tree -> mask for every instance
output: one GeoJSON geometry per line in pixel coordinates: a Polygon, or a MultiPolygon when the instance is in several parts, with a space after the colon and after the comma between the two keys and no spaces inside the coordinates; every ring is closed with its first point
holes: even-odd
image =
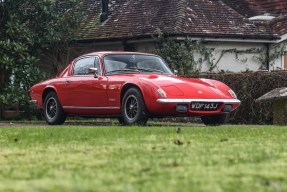
{"type": "Polygon", "coordinates": [[[7,104],[21,104],[28,105],[29,95],[28,91],[31,86],[45,77],[45,75],[39,70],[39,63],[41,55],[45,51],[49,49],[56,42],[60,42],[64,43],[73,39],[77,33],[77,29],[84,17],[80,10],[81,2],[78,0],[67,0],[63,1],[47,0],[0,0],[0,105],[7,104]]]}

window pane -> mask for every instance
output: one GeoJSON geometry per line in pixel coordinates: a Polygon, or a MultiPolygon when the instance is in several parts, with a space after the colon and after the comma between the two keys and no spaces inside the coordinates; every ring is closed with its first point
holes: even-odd
{"type": "Polygon", "coordinates": [[[74,67],[74,75],[89,75],[89,68],[93,68],[94,66],[94,59],[96,58],[92,57],[88,57],[90,58],[84,58],[77,61],[74,67]]]}

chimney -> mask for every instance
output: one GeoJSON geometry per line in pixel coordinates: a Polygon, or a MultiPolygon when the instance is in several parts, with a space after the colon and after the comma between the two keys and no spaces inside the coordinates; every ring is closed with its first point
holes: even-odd
{"type": "Polygon", "coordinates": [[[100,16],[100,21],[101,23],[108,19],[109,14],[109,10],[108,6],[109,4],[109,0],[104,0],[100,1],[102,2],[102,12],[100,16]]]}

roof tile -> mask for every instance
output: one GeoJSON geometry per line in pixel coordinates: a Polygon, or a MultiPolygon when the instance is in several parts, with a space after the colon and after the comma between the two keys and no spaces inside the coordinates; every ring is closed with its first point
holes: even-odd
{"type": "Polygon", "coordinates": [[[99,25],[94,25],[101,14],[101,5],[100,0],[84,0],[84,4],[83,9],[87,9],[87,15],[89,15],[86,26],[82,28],[80,39],[110,39],[137,38],[145,36],[150,36],[156,34],[159,30],[165,34],[170,35],[187,35],[204,37],[208,36],[219,37],[250,38],[260,38],[271,39],[278,38],[278,34],[282,34],[287,33],[286,21],[284,19],[274,23],[268,23],[260,24],[249,21],[248,18],[256,15],[260,15],[268,12],[273,13],[287,14],[287,4],[286,0],[198,0],[136,0],[110,0],[110,15],[108,20],[99,25]],[[274,26],[274,31],[269,28],[274,26]]]}

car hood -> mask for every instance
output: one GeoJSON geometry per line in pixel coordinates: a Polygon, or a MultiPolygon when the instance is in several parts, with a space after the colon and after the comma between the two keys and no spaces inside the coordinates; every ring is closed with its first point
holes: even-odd
{"type": "Polygon", "coordinates": [[[166,93],[168,98],[205,98],[207,99],[212,98],[225,99],[232,98],[228,91],[230,88],[222,83],[214,80],[195,78],[185,78],[176,76],[154,75],[149,75],[145,76],[142,76],[141,79],[149,82],[164,90],[166,93]]]}

